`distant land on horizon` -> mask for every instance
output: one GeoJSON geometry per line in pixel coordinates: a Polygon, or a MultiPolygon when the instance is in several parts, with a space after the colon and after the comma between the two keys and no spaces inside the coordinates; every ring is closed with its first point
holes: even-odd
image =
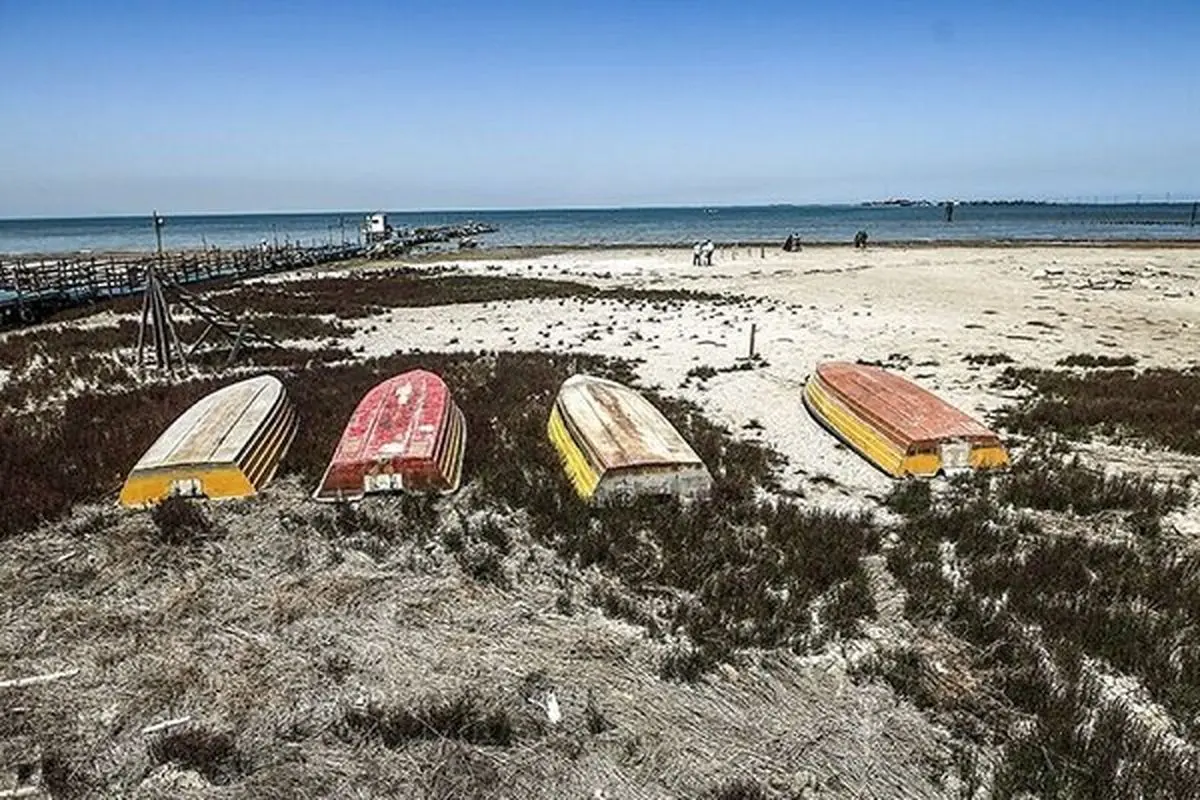
{"type": "MultiPolygon", "coordinates": [[[[1013,207],[1030,206],[1067,207],[1154,206],[1173,206],[1188,207],[1200,201],[1200,192],[1193,196],[1184,195],[1187,199],[1122,199],[1086,201],[1082,200],[996,199],[947,199],[935,200],[898,197],[850,202],[817,203],[705,204],[665,205],[563,206],[528,207],[395,209],[379,206],[350,209],[336,209],[287,211],[283,210],[174,212],[168,209],[157,209],[159,216],[166,218],[174,217],[203,218],[237,217],[358,215],[377,212],[416,215],[563,212],[659,211],[682,210],[709,211],[713,210],[802,209],[941,207],[950,202],[957,206],[998,206],[1013,207]]],[[[107,220],[136,219],[153,216],[152,210],[142,213],[46,215],[0,217],[0,221],[11,222],[73,220],[107,220]]]]}

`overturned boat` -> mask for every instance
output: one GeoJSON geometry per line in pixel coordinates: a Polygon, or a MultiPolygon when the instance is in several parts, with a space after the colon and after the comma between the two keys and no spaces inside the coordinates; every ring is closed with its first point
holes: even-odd
{"type": "Polygon", "coordinates": [[[711,489],[711,475],[697,454],[663,415],[639,393],[616,382],[586,375],[576,375],[566,380],[561,387],[551,412],[548,425],[549,438],[558,453],[566,473],[579,496],[586,501],[603,505],[619,498],[646,495],[671,495],[687,501],[707,496],[711,489]]]}
{"type": "Polygon", "coordinates": [[[461,480],[466,431],[464,417],[441,378],[427,371],[415,370],[388,379],[371,389],[361,400],[350,418],[314,497],[322,501],[357,500],[370,493],[401,491],[421,493],[448,493],[458,490],[461,480]]]}
{"type": "Polygon", "coordinates": [[[979,422],[907,379],[873,366],[840,362],[828,362],[819,365],[807,381],[803,395],[804,404],[817,421],[873,464],[892,476],[933,476],[940,472],[1001,467],[1008,464],[1008,456],[998,436],[979,422]]]}
{"type": "Polygon", "coordinates": [[[157,503],[171,495],[219,499],[251,496],[262,490],[272,478],[296,433],[297,417],[281,382],[273,376],[259,376],[224,387],[202,398],[178,417],[144,454],[131,471],[120,493],[119,502],[128,507],[140,507],[157,503]]]}

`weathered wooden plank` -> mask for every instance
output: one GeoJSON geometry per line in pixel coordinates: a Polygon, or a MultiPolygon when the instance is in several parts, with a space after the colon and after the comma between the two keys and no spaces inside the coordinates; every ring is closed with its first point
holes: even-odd
{"type": "Polygon", "coordinates": [[[77,668],[67,670],[15,679],[11,679],[0,681],[0,689],[11,688],[19,688],[42,684],[72,677],[76,675],[81,671],[77,668]]]}

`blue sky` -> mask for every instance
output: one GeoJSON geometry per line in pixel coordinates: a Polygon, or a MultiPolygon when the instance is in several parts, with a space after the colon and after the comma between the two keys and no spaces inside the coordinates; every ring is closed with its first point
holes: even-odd
{"type": "Polygon", "coordinates": [[[1200,2],[987,2],[677,2],[341,2],[40,2],[0,0],[0,217],[121,213],[314,210],[381,207],[407,209],[849,202],[890,196],[947,197],[1191,197],[1200,194],[1200,2]]]}

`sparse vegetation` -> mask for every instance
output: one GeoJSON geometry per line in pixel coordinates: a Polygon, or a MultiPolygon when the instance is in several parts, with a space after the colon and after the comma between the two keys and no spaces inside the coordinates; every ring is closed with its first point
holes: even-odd
{"type": "Polygon", "coordinates": [[[998,499],[1002,502],[1021,507],[1073,513],[1086,516],[1105,510],[1125,510],[1156,518],[1186,503],[1190,495],[1188,484],[1164,479],[1153,475],[1136,475],[1125,473],[1106,473],[1102,470],[1086,467],[1078,456],[1065,460],[1052,456],[1030,455],[1018,461],[1000,485],[998,499]]]}
{"type": "Polygon", "coordinates": [[[578,282],[532,278],[453,274],[407,268],[363,272],[353,278],[335,277],[294,280],[281,285],[264,283],[240,284],[220,292],[212,300],[229,312],[283,315],[334,315],[340,319],[361,318],[388,308],[444,305],[538,299],[578,299],[589,301],[658,302],[700,301],[712,303],[730,303],[738,300],[728,296],[684,290],[658,290],[622,288],[604,289],[578,282]]]}
{"type": "Polygon", "coordinates": [[[217,531],[211,520],[202,508],[195,501],[179,496],[170,496],[154,507],[151,512],[151,518],[161,541],[173,545],[183,545],[194,544],[214,536],[217,531]]]}
{"type": "MultiPolygon", "coordinates": [[[[1156,520],[1186,497],[1183,487],[1146,478],[1101,475],[1085,470],[1076,460],[1044,460],[1018,465],[1007,475],[964,478],[929,504],[904,502],[893,505],[909,514],[888,557],[888,566],[908,591],[908,615],[928,626],[943,626],[978,648],[970,672],[1004,702],[988,711],[965,709],[1004,743],[1005,760],[997,777],[996,796],[1011,797],[1028,791],[1041,796],[1187,796],[1200,788],[1196,762],[1178,758],[1171,737],[1195,747],[1200,709],[1200,649],[1186,645],[1200,594],[1197,565],[1153,539],[1114,540],[1066,523],[1036,522],[1008,504],[1087,514],[1119,508],[1129,515],[1113,522],[1135,535],[1145,520],[1156,520]],[[1135,678],[1152,702],[1167,710],[1180,727],[1162,730],[1119,700],[1097,675],[1106,669],[1135,678]],[[1083,735],[1079,726],[1089,718],[1097,722],[1083,735]],[[1030,729],[1015,724],[1025,715],[1034,722],[1030,729]]],[[[923,707],[946,708],[930,690],[919,652],[898,653],[880,669],[889,683],[923,707]]]]}
{"type": "Polygon", "coordinates": [[[419,699],[411,705],[391,703],[370,703],[345,709],[339,729],[342,736],[376,741],[388,748],[398,748],[417,739],[452,739],[475,744],[505,747],[513,745],[518,737],[519,722],[503,704],[469,690],[465,690],[449,697],[432,696],[419,699]]]}
{"type": "MultiPolygon", "coordinates": [[[[42,774],[57,798],[137,787],[147,774],[173,775],[269,796],[329,796],[345,790],[340,774],[385,773],[365,791],[400,796],[417,784],[437,796],[494,796],[525,749],[558,748],[570,758],[626,735],[628,712],[577,683],[570,720],[551,734],[523,696],[492,675],[437,691],[389,682],[397,664],[408,663],[436,606],[455,601],[455,646],[484,647],[496,633],[479,627],[470,603],[503,600],[508,620],[556,609],[581,627],[599,610],[643,628],[662,679],[696,682],[753,647],[811,653],[874,618],[876,596],[862,559],[886,546],[887,568],[906,590],[905,612],[920,632],[914,641],[878,651],[857,673],[880,678],[967,742],[1000,746],[995,796],[1185,796],[1200,789],[1194,749],[1200,739],[1200,651],[1193,641],[1200,596],[1200,560],[1177,549],[1160,520],[1191,497],[1190,483],[1098,470],[1053,448],[1030,447],[1006,474],[896,483],[884,504],[903,520],[886,532],[870,516],[822,511],[775,492],[780,457],[766,446],[735,439],[692,404],[646,391],[714,472],[714,497],[688,506],[648,498],[622,507],[590,508],[574,497],[545,435],[546,414],[562,379],[579,370],[636,384],[629,361],[532,353],[415,353],[361,361],[337,346],[256,351],[243,362],[281,374],[304,425],[280,473],[307,486],[318,480],[353,407],[369,388],[392,374],[421,366],[444,375],[467,419],[466,490],[450,499],[404,497],[263,513],[250,529],[238,529],[239,507],[169,499],[149,514],[97,513],[74,517],[55,535],[33,530],[85,500],[110,500],[132,463],[177,414],[202,395],[245,374],[200,377],[171,386],[134,380],[111,356],[137,335],[127,321],[89,331],[32,332],[0,341],[0,366],[14,371],[0,391],[7,407],[23,410],[81,377],[60,411],[49,404],[0,418],[0,535],[14,554],[0,568],[15,620],[0,638],[0,655],[33,672],[70,654],[90,681],[58,695],[32,688],[0,697],[0,738],[32,735],[42,749],[42,774]],[[137,731],[151,716],[203,707],[209,720],[144,739],[137,731]],[[70,698],[108,696],[120,686],[102,723],[81,720],[70,698]],[[542,559],[555,571],[535,602],[520,591],[542,559]],[[303,772],[291,759],[320,747],[322,768],[303,772]],[[16,534],[53,541],[58,549],[27,546],[16,534]],[[403,758],[407,777],[388,772],[388,758],[403,758]],[[413,621],[396,636],[396,619],[413,621]]],[[[1197,373],[1123,369],[1124,361],[1072,357],[1063,364],[1103,372],[1004,370],[1003,384],[1036,392],[1001,420],[1019,433],[1107,434],[1197,452],[1197,373]]],[[[347,327],[304,317],[317,309],[356,318],[381,307],[530,298],[667,302],[712,298],[684,293],[610,291],[577,284],[403,271],[358,281],[330,278],[287,285],[227,286],[217,301],[234,309],[266,304],[263,324],[278,336],[342,337],[347,327]]],[[[728,800],[774,796],[785,791],[749,776],[688,789],[728,800]]],[[[614,661],[628,654],[591,630],[571,647],[596,648],[614,661]]],[[[1005,354],[979,354],[964,360],[989,367],[1011,362],[1005,354]]],[[[698,366],[687,376],[703,381],[719,371],[698,366]]],[[[893,353],[885,365],[904,368],[911,360],[893,353]]]]}
{"type": "Polygon", "coordinates": [[[1057,366],[1087,368],[1114,368],[1131,367],[1137,364],[1137,358],[1129,355],[1119,356],[1114,356],[1087,354],[1072,354],[1058,361],[1057,366]]]}
{"type": "Polygon", "coordinates": [[[977,353],[964,356],[963,361],[969,364],[975,365],[992,366],[1014,363],[1014,359],[1006,353],[977,353]]]}
{"type": "Polygon", "coordinates": [[[1057,434],[1083,440],[1097,434],[1125,441],[1145,442],[1191,454],[1200,454],[1200,379],[1200,369],[1192,368],[1185,370],[1149,369],[1138,371],[1118,369],[1083,372],[1007,368],[997,381],[1002,388],[1029,390],[1028,399],[997,414],[996,422],[1011,431],[1033,435],[1057,434]]]}

